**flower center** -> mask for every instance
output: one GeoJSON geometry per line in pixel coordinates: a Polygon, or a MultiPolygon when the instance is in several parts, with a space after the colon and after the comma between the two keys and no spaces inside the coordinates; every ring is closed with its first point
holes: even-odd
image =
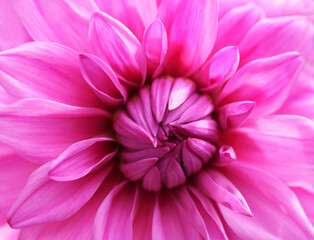
{"type": "Polygon", "coordinates": [[[185,182],[187,177],[192,175],[199,171],[211,158],[216,149],[215,144],[218,138],[217,123],[211,118],[211,114],[214,108],[210,98],[206,95],[197,92],[195,84],[188,80],[181,78],[174,79],[170,78],[154,79],[150,87],[143,87],[137,96],[130,99],[126,105],[125,109],[119,111],[114,121],[114,128],[117,134],[118,141],[122,146],[120,153],[121,162],[120,169],[126,177],[134,181],[141,180],[144,188],[148,190],[156,191],[160,190],[163,186],[170,188],[177,186],[185,182]]]}

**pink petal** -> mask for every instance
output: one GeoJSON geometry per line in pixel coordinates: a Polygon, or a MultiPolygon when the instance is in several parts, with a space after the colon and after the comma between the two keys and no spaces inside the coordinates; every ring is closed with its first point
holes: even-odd
{"type": "Polygon", "coordinates": [[[286,100],[287,96],[299,74],[302,66],[304,62],[298,53],[292,52],[279,55],[274,57],[256,60],[249,63],[240,69],[227,83],[219,97],[220,105],[236,101],[243,101],[250,100],[256,102],[256,106],[251,115],[263,115],[271,113],[278,109],[283,103],[286,100]]]}
{"type": "Polygon", "coordinates": [[[203,163],[207,163],[215,152],[216,151],[216,147],[208,142],[197,138],[188,138],[186,141],[188,148],[196,154],[202,159],[203,163]]]}
{"type": "Polygon", "coordinates": [[[144,1],[138,0],[117,0],[113,1],[109,0],[94,0],[102,11],[108,14],[122,23],[131,30],[133,34],[137,37],[139,41],[142,41],[143,35],[145,29],[150,23],[154,21],[157,13],[157,5],[155,0],[148,0],[144,1]]]}
{"type": "Polygon", "coordinates": [[[166,173],[167,177],[166,182],[166,186],[169,188],[179,185],[185,182],[186,181],[186,177],[179,163],[174,159],[170,159],[169,163],[167,167],[166,173]]]}
{"type": "MultiPolygon", "coordinates": [[[[223,48],[227,46],[238,46],[240,42],[246,35],[251,28],[259,21],[263,18],[264,14],[263,10],[250,2],[250,3],[243,6],[240,6],[233,8],[225,15],[220,19],[218,27],[217,37],[214,48],[214,52],[218,51],[223,48]]],[[[228,4],[229,5],[233,4],[230,1],[228,4]]]]}
{"type": "Polygon", "coordinates": [[[292,188],[293,191],[299,200],[309,220],[312,224],[313,226],[314,222],[314,210],[312,206],[313,204],[312,205],[314,194],[314,193],[303,189],[300,187],[295,187],[297,188],[292,188]]]}
{"type": "Polygon", "coordinates": [[[226,129],[236,128],[239,127],[248,119],[256,104],[255,102],[251,101],[241,101],[239,102],[235,102],[225,105],[222,107],[218,109],[218,116],[220,127],[225,130],[226,129]]]}
{"type": "Polygon", "coordinates": [[[75,214],[68,218],[62,221],[49,223],[28,227],[22,229],[20,234],[20,238],[24,240],[32,240],[37,239],[54,240],[77,239],[90,239],[92,235],[95,216],[98,209],[104,199],[115,185],[120,182],[113,176],[116,172],[107,176],[106,179],[87,203],[78,210],[75,214]]]}
{"type": "Polygon", "coordinates": [[[14,9],[13,3],[12,1],[2,0],[0,3],[0,17],[1,15],[0,24],[0,30],[1,34],[0,39],[0,51],[1,51],[15,47],[24,43],[32,40],[29,35],[25,29],[16,12],[14,9]]]}
{"type": "Polygon", "coordinates": [[[158,18],[160,18],[164,25],[168,34],[168,50],[166,62],[167,73],[176,76],[188,76],[197,70],[205,62],[211,51],[216,37],[218,14],[218,4],[216,0],[186,0],[182,1],[176,0],[166,0],[161,2],[159,7],[158,18]]]}
{"type": "Polygon", "coordinates": [[[228,239],[224,229],[224,227],[218,214],[217,211],[209,198],[202,193],[197,189],[194,187],[189,187],[190,192],[191,191],[193,200],[206,225],[207,230],[211,238],[209,239],[226,240],[228,239]]]}
{"type": "Polygon", "coordinates": [[[89,85],[99,97],[103,101],[108,105],[114,107],[118,106],[126,102],[128,95],[127,91],[120,83],[117,77],[111,68],[107,64],[97,57],[90,54],[80,54],[81,71],[83,76],[86,81],[89,85]]]}
{"type": "Polygon", "coordinates": [[[0,239],[11,240],[16,240],[20,239],[20,230],[17,230],[10,228],[11,227],[7,224],[5,224],[0,226],[0,239]]]}
{"type": "Polygon", "coordinates": [[[124,182],[114,188],[103,201],[97,212],[93,232],[93,239],[97,240],[110,239],[124,240],[125,239],[132,239],[132,222],[134,218],[137,202],[139,191],[135,184],[131,183],[127,184],[124,182]]]}
{"type": "Polygon", "coordinates": [[[79,180],[66,182],[56,182],[49,179],[48,175],[49,167],[49,163],[39,168],[30,176],[24,189],[20,196],[11,209],[8,215],[8,221],[12,228],[20,228],[32,225],[45,223],[63,220],[71,216],[79,210],[92,196],[96,191],[110,170],[112,168],[108,168],[97,172],[79,180]]]}
{"type": "Polygon", "coordinates": [[[263,170],[269,172],[286,183],[295,185],[302,180],[302,187],[314,190],[313,167],[313,158],[314,150],[313,146],[314,138],[314,127],[313,122],[308,119],[299,116],[279,115],[274,115],[254,120],[248,120],[242,127],[221,136],[222,141],[226,144],[233,147],[239,160],[263,170]]]}
{"type": "Polygon", "coordinates": [[[146,28],[144,35],[143,44],[147,60],[148,70],[148,75],[153,77],[154,78],[163,72],[164,62],[166,55],[168,46],[167,39],[167,33],[165,28],[160,20],[156,20],[146,28]]]}
{"type": "Polygon", "coordinates": [[[87,139],[105,131],[109,124],[110,116],[105,111],[94,108],[86,108],[74,107],[58,103],[45,100],[33,99],[26,99],[11,105],[6,108],[1,109],[0,114],[0,140],[4,142],[15,150],[24,157],[32,161],[42,163],[53,160],[68,147],[72,144],[83,139],[87,139]]]}
{"type": "Polygon", "coordinates": [[[52,180],[57,181],[69,181],[78,179],[83,177],[88,174],[92,171],[99,168],[104,166],[107,163],[114,157],[117,152],[117,147],[115,143],[114,139],[107,137],[100,137],[81,141],[73,144],[68,148],[55,160],[51,164],[49,172],[49,176],[52,180]]]}
{"type": "Polygon", "coordinates": [[[155,117],[158,123],[160,123],[163,119],[168,102],[169,95],[171,91],[173,83],[173,80],[168,78],[164,78],[156,80],[152,83],[151,90],[151,98],[152,110],[155,117]]]}
{"type": "Polygon", "coordinates": [[[197,182],[198,188],[215,201],[227,207],[236,213],[240,213],[248,216],[252,215],[251,211],[248,206],[245,200],[239,190],[233,185],[231,181],[227,179],[224,175],[219,172],[215,170],[207,170],[199,173],[196,180],[197,182]]]}
{"type": "Polygon", "coordinates": [[[187,175],[191,175],[199,171],[202,167],[202,162],[198,155],[197,155],[191,150],[187,147],[187,145],[186,141],[183,141],[181,146],[182,154],[182,159],[184,168],[187,175]]]}
{"type": "Polygon", "coordinates": [[[11,149],[3,145],[0,145],[0,197],[0,224],[5,223],[6,221],[6,215],[9,210],[18,197],[21,192],[22,191],[26,181],[29,176],[39,165],[27,161],[18,155],[11,149]]]}
{"type": "Polygon", "coordinates": [[[157,167],[154,167],[144,176],[143,181],[143,187],[148,190],[151,191],[160,191],[162,187],[161,182],[161,178],[160,173],[157,167]]]}
{"type": "Polygon", "coordinates": [[[1,79],[3,75],[3,72],[0,71],[0,108],[5,107],[14,102],[18,100],[19,99],[17,99],[6,91],[1,85],[1,79]]]}
{"type": "Polygon", "coordinates": [[[273,18],[265,19],[256,24],[247,34],[245,38],[244,37],[239,45],[239,49],[241,54],[241,65],[242,65],[256,59],[274,56],[280,54],[291,51],[298,51],[303,56],[311,56],[309,52],[313,52],[313,33],[314,31],[313,24],[301,18],[295,18],[292,17],[288,18],[273,18]]]}
{"type": "Polygon", "coordinates": [[[214,165],[219,166],[224,166],[229,164],[235,160],[236,160],[236,153],[235,153],[233,148],[229,146],[225,145],[224,145],[219,149],[219,153],[217,159],[214,159],[214,165]]]}
{"type": "Polygon", "coordinates": [[[124,151],[121,152],[121,157],[124,161],[128,162],[132,162],[136,161],[140,159],[145,159],[150,157],[154,157],[161,158],[170,151],[170,148],[168,147],[161,147],[157,148],[152,148],[144,149],[137,151],[128,152],[124,151]]]}
{"type": "Polygon", "coordinates": [[[152,240],[162,240],[166,239],[181,240],[188,240],[193,239],[197,240],[202,238],[201,234],[197,231],[191,222],[189,217],[186,212],[175,198],[172,192],[168,191],[164,192],[157,197],[157,201],[155,205],[153,218],[152,229],[152,240]]]}
{"type": "Polygon", "coordinates": [[[41,42],[32,42],[11,50],[0,52],[0,84],[5,88],[7,92],[19,99],[24,98],[37,98],[46,99],[77,106],[99,106],[100,102],[81,76],[78,58],[78,53],[66,47],[55,43],[41,42]]]}
{"type": "Polygon", "coordinates": [[[182,78],[177,78],[174,83],[170,93],[169,100],[168,109],[170,110],[174,110],[187,100],[195,90],[196,88],[195,84],[192,82],[187,81],[182,78]]]}
{"type": "Polygon", "coordinates": [[[228,176],[230,179],[241,192],[248,203],[253,213],[253,217],[247,217],[239,214],[235,214],[229,209],[222,206],[218,206],[229,228],[233,231],[237,238],[242,239],[310,239],[314,237],[314,231],[313,227],[307,218],[298,200],[291,190],[284,184],[273,177],[259,170],[247,167],[244,165],[234,165],[226,168],[228,176]]]}
{"type": "Polygon", "coordinates": [[[225,47],[218,52],[214,55],[210,62],[209,69],[209,82],[205,83],[206,84],[202,90],[205,91],[212,91],[222,85],[233,76],[236,71],[237,70],[240,58],[238,49],[235,47],[225,47]]]}
{"type": "Polygon", "coordinates": [[[37,41],[48,41],[57,42],[70,47],[76,50],[85,51],[90,51],[90,47],[88,41],[88,26],[89,16],[84,16],[74,8],[64,0],[58,0],[51,2],[47,2],[43,0],[24,0],[16,2],[16,9],[19,16],[25,27],[32,38],[37,41]]]}
{"type": "Polygon", "coordinates": [[[145,54],[143,48],[137,39],[123,24],[104,13],[95,13],[92,17],[90,23],[90,39],[92,47],[96,54],[109,64],[116,74],[120,78],[129,86],[136,86],[143,85],[145,80],[147,67],[145,54]]]}
{"type": "Polygon", "coordinates": [[[153,168],[158,161],[158,158],[147,158],[145,159],[140,160],[130,163],[124,163],[120,165],[120,169],[123,174],[130,179],[134,181],[137,180],[141,179],[149,170],[153,168]]]}

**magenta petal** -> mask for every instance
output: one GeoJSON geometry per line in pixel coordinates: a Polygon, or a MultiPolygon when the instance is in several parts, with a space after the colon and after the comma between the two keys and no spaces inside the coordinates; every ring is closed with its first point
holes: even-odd
{"type": "Polygon", "coordinates": [[[218,109],[218,116],[220,127],[225,130],[226,129],[230,129],[234,128],[239,127],[247,120],[254,108],[256,104],[255,102],[251,101],[243,101],[239,102],[234,102],[226,105],[218,109]]]}
{"type": "Polygon", "coordinates": [[[24,43],[32,40],[29,35],[19,18],[14,8],[14,2],[10,1],[1,1],[0,4],[0,14],[1,18],[0,25],[0,32],[2,33],[0,36],[0,51],[1,51],[15,47],[24,43]]]}
{"type": "Polygon", "coordinates": [[[198,155],[197,155],[187,147],[187,143],[185,141],[183,142],[182,143],[182,159],[184,168],[187,175],[191,175],[199,171],[203,165],[201,160],[198,155]]]}
{"type": "Polygon", "coordinates": [[[89,85],[99,97],[102,100],[108,105],[115,107],[120,105],[126,102],[128,95],[127,90],[120,83],[117,77],[110,67],[104,62],[100,59],[90,54],[80,54],[81,71],[83,76],[86,81],[89,85]]]}
{"type": "Polygon", "coordinates": [[[220,205],[220,211],[228,227],[236,236],[234,237],[241,239],[265,239],[265,235],[269,239],[314,239],[314,231],[313,227],[306,216],[297,198],[291,189],[277,179],[265,172],[243,165],[232,164],[225,168],[227,176],[241,192],[249,205],[254,217],[247,217],[239,214],[235,214],[232,210],[220,205]]]}
{"type": "Polygon", "coordinates": [[[155,0],[147,0],[143,1],[139,0],[114,0],[116,1],[108,0],[94,0],[97,4],[99,6],[100,10],[108,14],[122,23],[131,30],[133,34],[137,37],[139,41],[142,41],[144,30],[150,23],[154,21],[157,13],[157,5],[155,0]]]}
{"type": "Polygon", "coordinates": [[[69,217],[78,211],[92,196],[98,188],[110,170],[110,167],[97,172],[79,180],[66,182],[56,182],[49,179],[48,174],[50,164],[48,163],[39,168],[30,176],[24,189],[20,196],[11,209],[8,215],[8,221],[11,226],[15,228],[19,228],[32,225],[63,220],[69,217]]]}
{"type": "Polygon", "coordinates": [[[210,62],[209,69],[209,81],[204,88],[201,89],[204,91],[212,91],[216,89],[220,86],[222,85],[233,76],[237,69],[239,64],[240,56],[237,47],[225,47],[218,52],[214,55],[210,62]]]}
{"type": "Polygon", "coordinates": [[[167,191],[160,194],[156,197],[157,199],[154,210],[152,226],[152,240],[163,240],[167,239],[182,240],[199,240],[204,239],[195,227],[191,221],[191,217],[187,215],[186,211],[180,204],[171,191],[167,191]]]}
{"type": "Polygon", "coordinates": [[[313,23],[304,19],[303,17],[283,17],[279,18],[266,18],[257,23],[247,34],[242,40],[239,45],[239,49],[241,54],[241,65],[248,63],[250,61],[261,58],[270,57],[290,51],[297,51],[306,59],[310,56],[314,50],[313,45],[313,23]]]}
{"type": "Polygon", "coordinates": [[[217,202],[229,208],[236,213],[240,213],[245,215],[252,216],[252,214],[244,198],[237,188],[222,174],[215,170],[205,170],[207,171],[200,172],[197,176],[197,184],[202,191],[209,197],[213,199],[217,202]]]}
{"type": "Polygon", "coordinates": [[[89,14],[83,14],[79,12],[79,8],[73,6],[76,4],[67,4],[68,1],[60,0],[56,0],[52,2],[47,2],[43,0],[24,0],[15,2],[15,8],[25,27],[32,38],[37,41],[46,41],[57,42],[77,50],[90,52],[90,47],[88,41],[88,23],[91,12],[98,9],[90,10],[89,14]]]}
{"type": "MultiPolygon", "coordinates": [[[[233,8],[225,15],[220,19],[218,28],[217,37],[214,48],[215,52],[227,46],[238,46],[241,41],[247,34],[250,29],[265,16],[262,8],[258,7],[253,3],[251,2],[245,5],[233,8]]],[[[228,1],[229,7],[232,1],[228,1]]]]}
{"type": "Polygon", "coordinates": [[[196,88],[195,84],[192,82],[186,81],[182,78],[177,78],[179,79],[176,79],[171,90],[169,98],[169,102],[168,109],[170,110],[174,110],[187,100],[195,90],[196,88]]]}
{"type": "Polygon", "coordinates": [[[37,98],[46,99],[76,106],[99,106],[100,102],[81,75],[78,56],[78,53],[70,49],[59,44],[46,42],[32,42],[10,50],[1,52],[0,55],[0,84],[5,88],[7,92],[19,99],[24,98],[37,98]]]}
{"type": "Polygon", "coordinates": [[[5,142],[25,158],[35,162],[45,163],[54,159],[68,147],[75,142],[93,137],[101,132],[106,131],[109,125],[110,116],[104,111],[100,109],[75,107],[45,100],[33,99],[25,99],[0,110],[0,140],[5,142]]]}
{"type": "Polygon", "coordinates": [[[161,178],[160,173],[157,167],[154,167],[144,176],[143,181],[143,187],[148,190],[151,191],[157,191],[161,190],[162,187],[161,182],[161,178]]]}
{"type": "Polygon", "coordinates": [[[152,157],[162,158],[164,155],[170,151],[170,148],[166,147],[161,147],[163,148],[153,148],[143,149],[139,151],[126,152],[126,151],[121,152],[121,157],[127,162],[132,162],[136,161],[140,159],[144,159],[152,157]]]}
{"type": "Polygon", "coordinates": [[[181,1],[175,0],[166,0],[161,2],[158,13],[158,17],[163,23],[167,31],[168,37],[168,51],[166,61],[167,74],[168,73],[175,76],[182,76],[184,77],[190,75],[198,69],[205,61],[211,52],[216,36],[218,16],[218,4],[217,0],[185,0],[181,1]]]}
{"type": "Polygon", "coordinates": [[[120,165],[120,169],[123,174],[130,179],[134,181],[137,180],[141,179],[149,170],[153,168],[158,161],[158,158],[146,158],[148,159],[144,159],[129,163],[123,163],[120,165]]]}
{"type": "Polygon", "coordinates": [[[132,222],[134,218],[138,197],[139,191],[135,184],[124,182],[114,188],[107,196],[102,203],[97,212],[93,232],[93,239],[97,240],[110,239],[124,240],[125,239],[132,239],[132,222]]]}
{"type": "Polygon", "coordinates": [[[236,159],[236,153],[235,153],[233,148],[229,146],[224,145],[219,149],[219,153],[218,155],[216,160],[215,158],[214,164],[217,166],[224,166],[232,162],[236,159]]]}
{"type": "Polygon", "coordinates": [[[164,62],[166,55],[168,46],[167,43],[167,33],[165,28],[160,20],[156,20],[150,25],[149,25],[144,34],[143,45],[146,54],[148,69],[148,74],[154,78],[163,72],[164,62]]]}
{"type": "Polygon", "coordinates": [[[90,39],[92,47],[96,54],[109,64],[116,74],[120,78],[129,86],[137,87],[144,84],[147,69],[145,53],[140,43],[134,35],[121,23],[108,15],[104,13],[95,13],[92,17],[90,23],[90,39]]]}
{"type": "Polygon", "coordinates": [[[167,178],[166,182],[166,186],[169,188],[179,185],[185,182],[186,181],[186,177],[179,163],[174,159],[170,159],[166,172],[167,178]]]}
{"type": "Polygon", "coordinates": [[[251,62],[241,68],[228,82],[225,86],[220,95],[219,98],[220,105],[236,101],[245,101],[250,100],[256,102],[256,106],[252,113],[254,116],[259,115],[263,115],[271,113],[277,110],[283,104],[287,97],[287,96],[299,74],[304,62],[300,55],[295,52],[291,52],[268,58],[260,59],[251,62]]]}
{"type": "Polygon", "coordinates": [[[81,178],[97,168],[102,167],[112,159],[115,155],[117,151],[117,147],[115,143],[114,139],[106,137],[99,137],[78,142],[72,145],[68,148],[55,160],[51,164],[49,172],[49,176],[52,180],[59,181],[69,181],[81,178]]]}
{"type": "Polygon", "coordinates": [[[0,197],[0,225],[6,222],[6,215],[13,204],[19,196],[24,186],[26,181],[29,176],[38,166],[38,165],[31,162],[27,161],[18,155],[11,149],[3,145],[0,145],[0,197]]]}
{"type": "Polygon", "coordinates": [[[160,79],[158,79],[153,82],[151,88],[151,96],[152,110],[156,119],[158,123],[162,121],[164,116],[165,112],[168,102],[169,95],[172,88],[173,83],[172,79],[164,78],[160,79]]]}
{"type": "Polygon", "coordinates": [[[203,163],[207,163],[215,152],[216,151],[216,147],[208,142],[201,139],[195,138],[188,138],[186,141],[187,145],[189,148],[190,149],[202,159],[203,163]]]}

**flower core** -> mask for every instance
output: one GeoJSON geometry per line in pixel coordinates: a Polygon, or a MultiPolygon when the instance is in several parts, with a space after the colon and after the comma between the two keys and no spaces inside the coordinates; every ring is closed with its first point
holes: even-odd
{"type": "Polygon", "coordinates": [[[114,121],[114,128],[117,134],[118,141],[122,146],[120,153],[121,162],[120,169],[126,177],[134,181],[141,180],[144,188],[153,191],[158,191],[164,186],[168,188],[175,187],[185,182],[187,176],[191,176],[197,172],[209,161],[216,150],[215,143],[218,137],[217,122],[211,118],[211,114],[214,108],[210,98],[206,95],[198,93],[196,89],[196,85],[191,81],[181,78],[174,79],[170,78],[161,78],[153,80],[151,86],[141,88],[138,95],[130,99],[126,105],[125,109],[119,111],[114,121]]]}

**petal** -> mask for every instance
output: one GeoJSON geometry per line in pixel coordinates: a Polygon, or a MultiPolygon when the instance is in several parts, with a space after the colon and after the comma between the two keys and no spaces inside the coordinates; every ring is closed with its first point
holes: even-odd
{"type": "Polygon", "coordinates": [[[20,239],[20,232],[19,230],[15,230],[11,228],[10,227],[8,224],[5,224],[0,226],[0,238],[2,239],[11,240],[15,240],[20,239]]]}
{"type": "Polygon", "coordinates": [[[279,55],[274,57],[256,60],[249,63],[243,67],[228,81],[218,98],[219,105],[221,105],[236,101],[243,101],[250,100],[256,102],[256,106],[252,112],[252,115],[265,115],[276,111],[284,102],[300,72],[304,62],[298,53],[292,52],[279,55]]]}
{"type": "Polygon", "coordinates": [[[305,118],[297,116],[281,115],[274,115],[267,117],[261,118],[254,120],[248,120],[242,127],[230,132],[226,133],[221,136],[222,141],[226,144],[233,147],[239,160],[263,170],[269,172],[286,183],[294,185],[303,180],[303,187],[314,190],[313,177],[314,170],[313,166],[314,142],[314,126],[313,122],[305,118]]]}
{"type": "Polygon", "coordinates": [[[112,176],[118,173],[114,172],[106,177],[106,179],[87,203],[78,210],[75,214],[68,218],[62,221],[38,225],[25,228],[21,229],[20,238],[24,240],[39,240],[41,239],[50,240],[81,239],[81,240],[90,239],[92,235],[92,232],[96,214],[97,211],[102,202],[111,190],[119,181],[116,176],[112,176]]]}
{"type": "Polygon", "coordinates": [[[80,106],[100,106],[99,101],[81,76],[78,58],[78,53],[68,48],[56,43],[40,42],[32,42],[11,50],[5,51],[0,53],[0,84],[5,88],[7,92],[19,99],[24,98],[39,98],[51,100],[71,105],[80,106]]]}
{"type": "Polygon", "coordinates": [[[148,0],[144,1],[138,0],[117,0],[113,1],[109,0],[95,0],[95,1],[101,10],[119,21],[132,31],[133,34],[137,37],[140,42],[143,37],[144,30],[148,24],[149,24],[155,19],[157,12],[157,5],[155,0],[148,0]]]}
{"type": "Polygon", "coordinates": [[[215,52],[227,46],[238,46],[241,41],[252,27],[263,18],[264,14],[263,10],[254,4],[250,3],[243,6],[239,6],[231,9],[228,13],[221,18],[218,26],[217,37],[214,48],[214,52],[215,52]]]}
{"type": "Polygon", "coordinates": [[[189,75],[196,71],[205,61],[211,52],[216,36],[218,16],[218,5],[217,0],[186,0],[182,1],[176,0],[166,0],[161,2],[158,13],[158,17],[163,23],[167,31],[168,37],[168,51],[166,61],[166,65],[167,73],[171,75],[184,77],[189,75]]]}
{"type": "Polygon", "coordinates": [[[108,114],[104,111],[99,109],[74,107],[45,100],[33,99],[25,99],[0,110],[0,141],[4,142],[15,150],[25,158],[35,162],[44,163],[54,159],[68,147],[75,142],[95,136],[105,132],[108,127],[110,118],[108,114]]]}
{"type": "Polygon", "coordinates": [[[196,177],[196,183],[199,189],[204,192],[207,196],[211,198],[218,203],[223,205],[229,208],[235,213],[240,213],[244,215],[251,216],[252,214],[250,209],[245,200],[240,192],[224,175],[219,172],[215,170],[211,169],[212,170],[206,170],[199,173],[196,177]]]}
{"type": "Polygon", "coordinates": [[[142,185],[143,185],[144,188],[150,191],[160,191],[162,187],[161,182],[161,176],[158,168],[156,167],[154,167],[144,176],[142,185]]]}
{"type": "Polygon", "coordinates": [[[233,164],[226,168],[226,173],[230,179],[241,192],[248,203],[252,211],[253,217],[248,217],[239,214],[235,214],[227,208],[220,206],[220,210],[228,226],[239,239],[310,239],[314,237],[314,232],[313,227],[307,218],[297,198],[287,186],[273,177],[259,170],[247,167],[243,165],[239,165],[233,164]]]}
{"type": "Polygon", "coordinates": [[[314,198],[314,193],[303,189],[300,187],[294,187],[296,188],[292,188],[293,192],[295,193],[301,204],[308,218],[312,224],[313,226],[314,222],[314,210],[312,206],[313,196],[314,198]]]}
{"type": "Polygon", "coordinates": [[[187,100],[195,90],[196,88],[195,84],[193,82],[187,81],[182,78],[177,78],[179,79],[176,79],[171,90],[169,97],[168,109],[170,110],[174,110],[187,100]]]}
{"type": "Polygon", "coordinates": [[[0,30],[1,34],[0,39],[0,51],[6,50],[22,44],[24,43],[32,40],[29,35],[25,29],[16,12],[14,8],[13,3],[12,1],[4,0],[0,1],[0,17],[1,15],[0,24],[0,30]]]}
{"type": "Polygon", "coordinates": [[[73,2],[71,5],[65,0],[57,0],[53,2],[47,2],[43,0],[22,0],[16,2],[16,9],[25,27],[33,39],[37,41],[48,41],[57,42],[77,50],[90,52],[90,47],[88,41],[88,23],[90,14],[86,16],[82,16],[73,6],[73,2]]]}
{"type": "Polygon", "coordinates": [[[104,13],[95,13],[92,17],[90,23],[90,39],[92,47],[96,54],[109,64],[116,74],[120,78],[129,86],[138,86],[143,84],[145,80],[147,67],[145,53],[142,46],[137,39],[123,24],[104,13]]]}
{"type": "Polygon", "coordinates": [[[57,181],[69,181],[78,179],[88,174],[92,171],[101,167],[102,167],[112,159],[115,155],[117,151],[117,147],[115,143],[115,140],[109,137],[100,137],[81,141],[73,144],[68,148],[55,160],[51,164],[49,172],[49,176],[52,180],[57,181]]]}
{"type": "Polygon", "coordinates": [[[301,18],[285,17],[287,18],[277,18],[263,19],[252,28],[242,40],[239,45],[239,49],[241,54],[241,65],[248,63],[250,61],[261,58],[270,57],[290,51],[297,51],[304,57],[311,56],[311,52],[314,50],[313,37],[314,28],[312,23],[301,18]]]}
{"type": "Polygon", "coordinates": [[[158,158],[145,158],[147,159],[143,159],[130,163],[121,164],[120,167],[121,172],[127,177],[133,181],[141,179],[151,168],[153,168],[158,161],[158,158]]]}
{"type": "Polygon", "coordinates": [[[93,239],[99,240],[108,239],[115,239],[119,240],[128,239],[132,239],[132,221],[133,221],[138,198],[139,190],[133,183],[126,184],[126,182],[124,182],[114,188],[108,195],[102,203],[97,212],[93,232],[93,239]]]}
{"type": "Polygon", "coordinates": [[[166,30],[164,26],[160,20],[156,20],[146,28],[144,35],[143,44],[147,60],[148,70],[148,75],[153,77],[154,78],[160,74],[162,73],[165,59],[168,47],[167,34],[166,30]]]}
{"type": "Polygon", "coordinates": [[[107,64],[97,57],[90,54],[80,54],[81,71],[84,78],[89,85],[102,101],[104,101],[108,106],[115,107],[125,103],[128,96],[127,90],[121,85],[117,77],[111,68],[107,64]]]}
{"type": "Polygon", "coordinates": [[[6,221],[6,215],[9,210],[18,197],[21,192],[22,191],[26,181],[29,176],[39,165],[27,161],[18,155],[11,149],[3,145],[0,145],[0,197],[1,195],[0,202],[0,224],[5,223],[6,221]]]}
{"type": "Polygon", "coordinates": [[[255,102],[251,101],[242,101],[238,102],[234,102],[226,105],[218,109],[218,116],[220,127],[223,129],[229,129],[239,127],[248,119],[256,104],[255,102]]]}
{"type": "Polygon", "coordinates": [[[30,176],[22,193],[11,209],[8,215],[8,221],[11,227],[18,228],[39,224],[63,220],[71,216],[79,210],[93,195],[109,172],[111,168],[107,168],[97,172],[79,180],[66,182],[57,182],[49,179],[48,172],[50,167],[48,163],[39,168],[30,176]]]}
{"type": "Polygon", "coordinates": [[[214,159],[214,165],[219,166],[224,166],[236,160],[236,153],[235,153],[233,148],[229,146],[225,145],[223,145],[219,150],[218,158],[214,159]]]}
{"type": "Polygon", "coordinates": [[[180,240],[186,240],[191,239],[195,240],[202,239],[202,237],[192,224],[186,212],[175,198],[171,191],[160,193],[157,199],[154,210],[153,220],[152,227],[152,240],[163,240],[167,239],[180,240]]]}

